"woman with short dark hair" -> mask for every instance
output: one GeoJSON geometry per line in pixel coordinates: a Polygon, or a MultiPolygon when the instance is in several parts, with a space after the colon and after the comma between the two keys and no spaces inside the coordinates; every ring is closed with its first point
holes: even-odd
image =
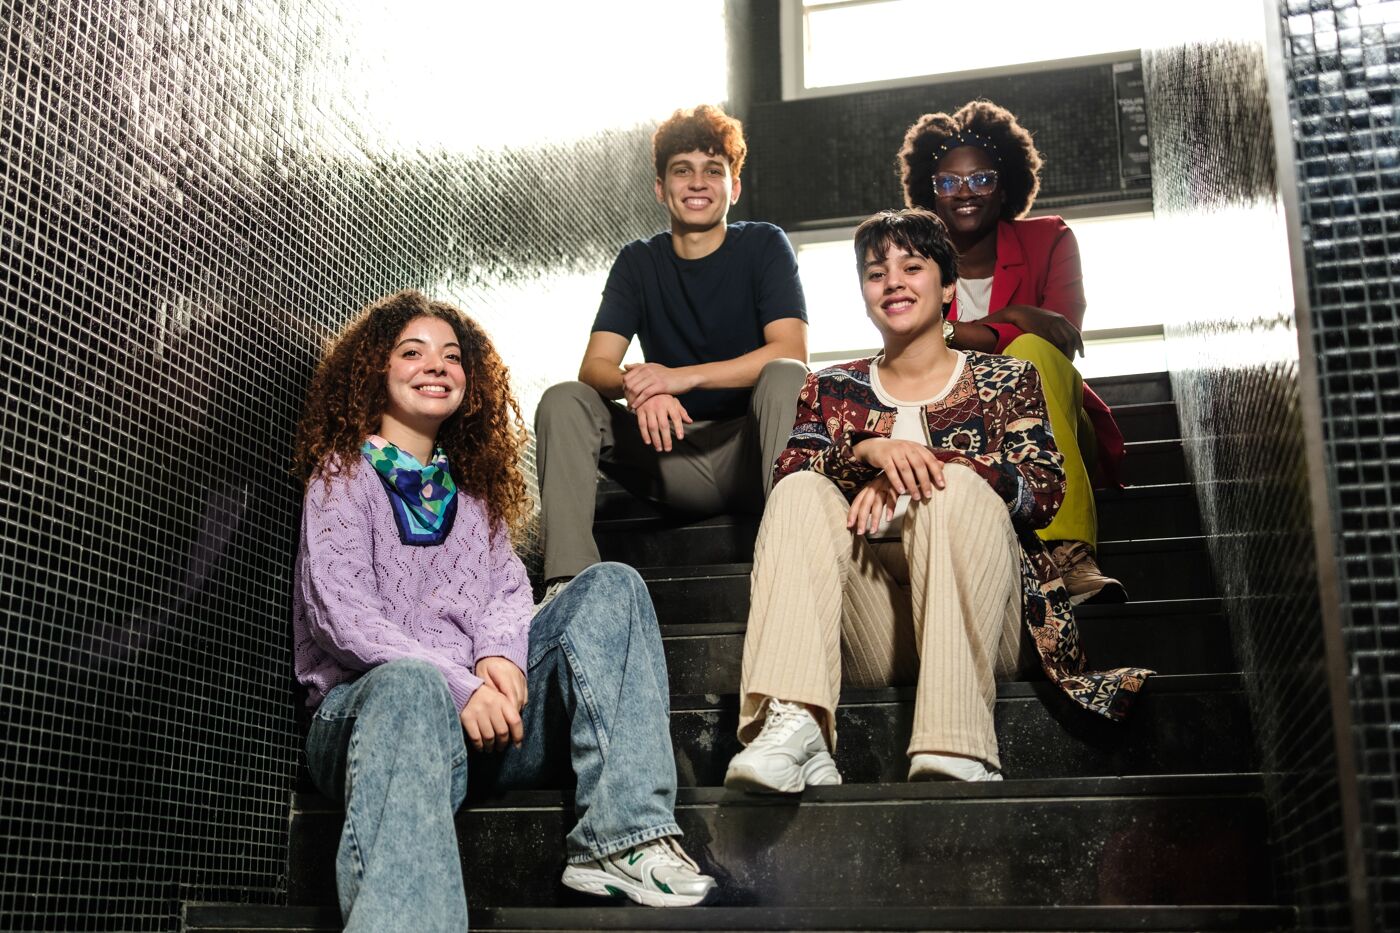
{"type": "Polygon", "coordinates": [[[854,241],[866,313],[882,336],[882,353],[811,374],[802,389],[789,443],[776,463],[774,485],[756,542],[741,683],[739,737],[748,746],[729,763],[725,786],[755,791],[798,792],[810,784],[840,783],[834,760],[837,703],[842,683],[865,687],[916,683],[909,779],[1001,780],[993,714],[997,680],[1017,671],[1033,645],[1047,674],[1085,708],[1118,719],[1150,671],[1132,668],[1099,673],[1085,671],[1067,592],[1035,531],[1053,521],[1065,489],[1061,458],[1047,425],[1038,372],[1028,362],[947,346],[944,313],[957,287],[956,255],[940,219],[925,210],[880,213],[861,224],[854,241]]]}

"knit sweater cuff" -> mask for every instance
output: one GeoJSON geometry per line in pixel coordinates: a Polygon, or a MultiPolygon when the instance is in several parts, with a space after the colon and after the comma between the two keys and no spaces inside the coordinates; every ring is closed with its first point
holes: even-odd
{"type": "Polygon", "coordinates": [[[522,641],[517,643],[488,643],[476,646],[476,661],[479,662],[483,658],[495,656],[503,657],[513,663],[524,673],[528,673],[527,666],[528,641],[522,641]]]}
{"type": "Polygon", "coordinates": [[[447,685],[455,707],[459,713],[464,709],[473,694],[483,681],[470,671],[458,670],[447,678],[447,685]]]}

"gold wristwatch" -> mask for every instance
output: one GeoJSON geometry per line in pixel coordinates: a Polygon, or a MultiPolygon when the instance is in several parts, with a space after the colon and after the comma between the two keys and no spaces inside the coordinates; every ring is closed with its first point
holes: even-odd
{"type": "Polygon", "coordinates": [[[944,318],[942,326],[942,333],[945,344],[951,347],[954,334],[954,323],[944,318]]]}

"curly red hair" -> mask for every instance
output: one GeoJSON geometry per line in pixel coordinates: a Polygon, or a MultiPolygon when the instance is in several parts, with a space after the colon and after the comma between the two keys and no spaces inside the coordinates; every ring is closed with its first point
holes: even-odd
{"type": "Polygon", "coordinates": [[[658,127],[653,136],[653,153],[657,177],[663,178],[668,160],[677,154],[698,151],[714,156],[723,156],[730,164],[732,177],[739,178],[747,152],[741,121],[724,113],[722,109],[713,105],[703,104],[691,109],[678,109],[658,127]]]}
{"type": "Polygon", "coordinates": [[[461,407],[440,425],[435,442],[446,452],[458,489],[485,503],[493,535],[504,524],[514,539],[521,535],[532,508],[518,460],[527,436],[519,406],[510,388],[509,372],[481,327],[453,305],[431,300],[418,291],[404,290],[371,303],[329,343],[312,379],[295,442],[292,473],[305,487],[319,475],[329,484],[335,472],[322,469],[329,461],[358,468],[364,439],[377,431],[387,404],[386,374],[390,354],[405,326],[422,316],[443,320],[452,327],[460,345],[467,386],[461,407]]]}
{"type": "Polygon", "coordinates": [[[931,180],[942,154],[938,147],[961,133],[973,133],[990,141],[996,152],[1003,196],[1002,219],[1017,219],[1029,211],[1039,190],[1042,160],[1030,134],[1009,110],[985,100],[975,100],[966,104],[951,115],[941,112],[922,115],[907,131],[897,161],[907,206],[933,210],[936,201],[931,180]]]}

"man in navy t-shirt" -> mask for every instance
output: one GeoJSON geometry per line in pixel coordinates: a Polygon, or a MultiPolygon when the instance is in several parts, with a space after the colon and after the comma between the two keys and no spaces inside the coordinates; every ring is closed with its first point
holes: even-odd
{"type": "Polygon", "coordinates": [[[577,380],[555,385],[543,395],[536,417],[536,456],[545,543],[546,602],[566,580],[600,559],[592,533],[598,467],[636,494],[693,516],[760,510],[771,484],[772,464],[787,442],[806,371],[807,335],[805,304],[794,252],[782,230],[768,223],[725,223],[729,207],[738,200],[746,147],[739,122],[710,105],[675,112],[653,135],[657,201],[670,213],[671,230],[625,246],[612,267],[577,380]],[[646,363],[621,366],[632,338],[639,338],[646,363]]]}

